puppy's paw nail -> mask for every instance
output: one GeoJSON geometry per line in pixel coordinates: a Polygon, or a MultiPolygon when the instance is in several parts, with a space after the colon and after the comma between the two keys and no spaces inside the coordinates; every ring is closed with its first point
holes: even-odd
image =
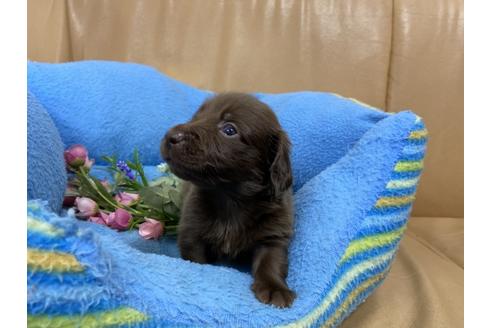
{"type": "Polygon", "coordinates": [[[266,304],[270,304],[276,306],[280,308],[290,307],[297,295],[292,291],[288,289],[284,288],[278,288],[266,285],[254,283],[252,289],[257,299],[261,302],[266,304]]]}
{"type": "Polygon", "coordinates": [[[276,290],[272,292],[271,297],[270,304],[272,304],[280,308],[290,307],[292,304],[296,296],[294,292],[288,289],[284,289],[280,290],[276,290]]]}

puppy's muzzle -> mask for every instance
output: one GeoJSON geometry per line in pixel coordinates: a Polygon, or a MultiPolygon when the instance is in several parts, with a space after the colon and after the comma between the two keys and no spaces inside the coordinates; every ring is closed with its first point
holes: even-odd
{"type": "Polygon", "coordinates": [[[182,132],[177,132],[169,136],[169,143],[172,145],[170,146],[176,145],[180,143],[184,142],[185,138],[185,134],[182,132]]]}
{"type": "Polygon", "coordinates": [[[169,130],[163,138],[161,142],[161,147],[160,145],[161,153],[162,157],[168,162],[172,160],[172,159],[177,153],[181,153],[184,145],[186,145],[188,138],[187,132],[183,129],[181,125],[178,125],[169,130]]]}
{"type": "Polygon", "coordinates": [[[186,141],[188,138],[187,132],[183,129],[182,125],[178,125],[169,130],[164,139],[165,146],[169,149],[182,146],[186,141]]]}

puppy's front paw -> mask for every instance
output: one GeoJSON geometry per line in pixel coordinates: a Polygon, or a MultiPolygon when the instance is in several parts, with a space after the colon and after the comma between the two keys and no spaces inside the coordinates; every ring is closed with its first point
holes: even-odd
{"type": "Polygon", "coordinates": [[[268,284],[256,282],[251,287],[257,299],[261,302],[267,304],[271,304],[276,306],[280,308],[290,307],[297,295],[291,290],[287,288],[276,286],[272,286],[268,284]]]}

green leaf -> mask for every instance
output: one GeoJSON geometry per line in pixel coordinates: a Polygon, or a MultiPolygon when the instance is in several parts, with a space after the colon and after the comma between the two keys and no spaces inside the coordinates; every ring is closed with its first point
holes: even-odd
{"type": "Polygon", "coordinates": [[[172,187],[168,185],[164,184],[162,184],[160,185],[155,187],[154,190],[160,195],[164,198],[165,198],[167,202],[171,201],[169,194],[169,190],[170,191],[172,187]]]}
{"type": "Polygon", "coordinates": [[[98,179],[92,178],[94,179],[92,179],[96,186],[99,192],[105,196],[103,197],[109,198],[107,199],[112,199],[112,196],[107,190],[101,183],[98,179]]]}
{"type": "Polygon", "coordinates": [[[180,212],[178,208],[172,203],[168,203],[164,205],[162,209],[166,214],[168,216],[175,221],[178,221],[180,212]]]}
{"type": "Polygon", "coordinates": [[[81,193],[83,193],[88,197],[93,199],[99,205],[106,209],[115,210],[116,204],[111,195],[99,181],[99,180],[92,177],[87,174],[81,169],[77,174],[77,175],[81,183],[80,189],[81,193]]]}
{"type": "Polygon", "coordinates": [[[160,177],[149,182],[149,186],[153,187],[154,186],[158,186],[164,183],[168,183],[170,181],[169,177],[165,176],[164,177],[160,177]]]}
{"type": "Polygon", "coordinates": [[[137,164],[140,162],[139,159],[139,155],[137,149],[135,148],[133,153],[134,163],[137,164]]]}
{"type": "Polygon", "coordinates": [[[102,156],[101,158],[102,160],[107,162],[111,164],[116,164],[116,159],[113,155],[113,157],[109,156],[102,156]]]}
{"type": "Polygon", "coordinates": [[[91,183],[86,177],[85,175],[78,173],[80,184],[79,191],[82,196],[90,198],[97,202],[98,204],[106,206],[111,205],[109,204],[108,204],[104,198],[100,196],[95,188],[91,183]]]}
{"type": "Polygon", "coordinates": [[[162,209],[165,203],[166,203],[166,199],[160,195],[158,191],[156,191],[155,187],[143,187],[139,192],[142,199],[142,202],[152,208],[157,210],[162,209]]]}
{"type": "Polygon", "coordinates": [[[178,209],[181,208],[182,197],[181,196],[180,192],[175,189],[170,189],[168,193],[169,197],[174,204],[175,204],[178,209]]]}
{"type": "Polygon", "coordinates": [[[153,208],[147,206],[143,204],[139,204],[139,205],[137,208],[139,211],[145,213],[145,217],[157,219],[165,221],[169,217],[163,211],[159,211],[153,208]]]}
{"type": "Polygon", "coordinates": [[[142,181],[142,183],[144,186],[148,186],[149,184],[147,178],[146,179],[144,171],[141,165],[139,165],[139,169],[136,171],[138,171],[142,181]]]}
{"type": "Polygon", "coordinates": [[[137,165],[133,163],[132,162],[127,160],[126,163],[130,169],[135,170],[137,170],[137,165]]]}
{"type": "Polygon", "coordinates": [[[144,172],[143,166],[139,159],[139,156],[137,151],[135,148],[134,155],[134,160],[136,168],[135,169],[138,173],[139,174],[142,181],[142,183],[144,186],[148,186],[149,184],[144,172]]]}
{"type": "MultiPolygon", "coordinates": [[[[140,208],[144,209],[148,212],[152,212],[150,215],[156,216],[157,213],[159,217],[164,218],[168,218],[172,220],[177,222],[179,219],[179,208],[172,202],[170,198],[162,195],[164,192],[163,188],[159,186],[160,187],[145,187],[140,190],[140,195],[142,199],[143,206],[140,206],[140,208]]],[[[165,186],[165,187],[169,188],[169,186],[165,186]]]]}

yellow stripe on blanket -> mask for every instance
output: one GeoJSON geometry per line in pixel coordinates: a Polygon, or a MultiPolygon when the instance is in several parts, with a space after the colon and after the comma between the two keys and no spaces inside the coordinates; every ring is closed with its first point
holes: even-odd
{"type": "Polygon", "coordinates": [[[397,163],[394,170],[397,172],[402,172],[417,171],[422,169],[423,167],[423,160],[418,160],[420,161],[401,161],[397,163]]]}
{"type": "Polygon", "coordinates": [[[35,211],[40,209],[40,208],[39,204],[31,202],[28,202],[27,207],[29,209],[35,211]]]}
{"type": "Polygon", "coordinates": [[[28,249],[27,254],[27,263],[28,267],[34,270],[38,270],[52,272],[81,272],[85,269],[79,262],[73,254],[51,251],[47,251],[36,249],[28,249]]]}
{"type": "Polygon", "coordinates": [[[361,275],[363,275],[366,271],[379,266],[391,259],[395,251],[394,249],[383,254],[367,260],[356,265],[342,276],[328,294],[322,301],[320,305],[304,317],[295,322],[281,327],[288,328],[310,327],[328,308],[332,304],[337,300],[341,292],[349,286],[355,280],[361,275]]]}
{"type": "Polygon", "coordinates": [[[376,203],[375,207],[378,208],[397,206],[403,206],[409,204],[415,200],[415,194],[412,194],[407,196],[393,197],[380,197],[376,203]]]}
{"type": "Polygon", "coordinates": [[[400,189],[409,188],[415,186],[418,182],[420,177],[415,177],[417,178],[409,179],[392,180],[388,182],[386,188],[391,189],[400,189]]]}
{"type": "Polygon", "coordinates": [[[396,230],[388,232],[370,236],[352,241],[349,245],[347,249],[340,262],[341,263],[352,257],[357,254],[368,250],[373,248],[380,247],[390,244],[398,239],[403,233],[405,226],[396,230]]]}
{"type": "Polygon", "coordinates": [[[413,131],[410,134],[409,139],[419,139],[427,137],[428,133],[427,129],[425,127],[424,129],[413,131]]]}
{"type": "Polygon", "coordinates": [[[62,229],[58,228],[51,224],[40,220],[34,217],[28,215],[27,218],[27,229],[33,231],[43,234],[50,237],[54,237],[63,235],[64,231],[62,229]]]}
{"type": "Polygon", "coordinates": [[[340,318],[350,307],[358,296],[376,283],[384,279],[385,275],[388,271],[383,271],[385,272],[380,273],[366,280],[356,289],[350,293],[343,303],[339,306],[337,310],[328,320],[323,323],[322,327],[332,327],[340,318]]]}
{"type": "Polygon", "coordinates": [[[147,316],[144,314],[130,307],[122,307],[122,308],[101,312],[93,313],[82,315],[56,315],[52,316],[44,315],[28,315],[27,322],[28,327],[32,328],[37,327],[77,327],[84,328],[111,327],[132,324],[147,320],[147,316]]]}

